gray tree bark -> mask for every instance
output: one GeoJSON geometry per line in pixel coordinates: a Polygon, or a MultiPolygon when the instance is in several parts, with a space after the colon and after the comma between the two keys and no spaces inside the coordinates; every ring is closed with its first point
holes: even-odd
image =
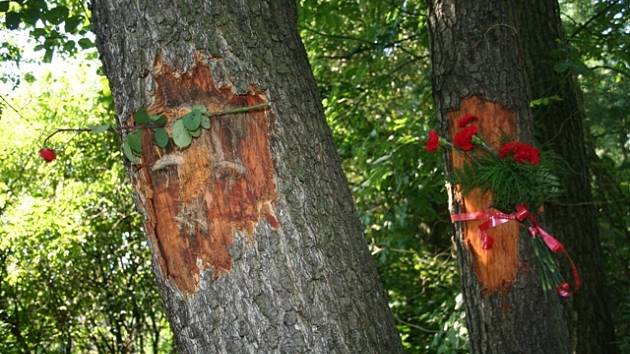
{"type": "Polygon", "coordinates": [[[151,131],[144,132],[142,164],[130,166],[130,176],[137,193],[137,203],[145,216],[145,228],[153,251],[156,276],[179,351],[186,353],[398,353],[402,351],[382,286],[368,250],[331,138],[303,46],[296,31],[296,5],[290,0],[198,1],[149,1],[99,0],[92,3],[93,21],[98,47],[113,94],[120,126],[134,126],[134,112],[145,106],[151,114],[166,114],[170,125],[194,105],[205,105],[209,112],[269,102],[270,109],[213,118],[212,126],[183,151],[171,145],[162,151],[151,144],[151,131]]]}
{"type": "MultiPolygon", "coordinates": [[[[524,141],[532,141],[532,115],[528,106],[528,82],[516,27],[518,12],[510,1],[428,0],[434,98],[442,126],[442,136],[452,136],[456,129],[454,122],[459,116],[468,113],[478,116],[480,133],[494,147],[498,146],[502,135],[507,134],[524,141]]],[[[562,308],[555,294],[544,295],[537,280],[529,235],[519,235],[519,226],[514,222],[494,228],[495,245],[489,252],[479,247],[478,222],[456,223],[456,242],[472,353],[569,353],[568,329],[562,315],[562,308]]],[[[483,210],[492,207],[491,196],[472,193],[463,197],[456,187],[450,187],[451,212],[483,210]]],[[[447,155],[447,168],[450,172],[454,166],[461,166],[463,158],[457,154],[447,155]]]]}
{"type": "Polygon", "coordinates": [[[568,58],[569,49],[564,34],[557,0],[529,0],[520,2],[519,29],[526,60],[530,91],[533,99],[557,96],[557,100],[550,100],[548,105],[533,108],[534,118],[541,143],[549,146],[565,162],[557,171],[565,191],[559,198],[559,203],[550,203],[544,207],[551,228],[558,231],[557,235],[575,259],[583,281],[583,286],[572,302],[570,307],[571,331],[575,354],[617,353],[614,341],[614,330],[608,307],[605,276],[603,272],[602,257],[596,214],[592,198],[586,141],[583,123],[585,114],[581,100],[581,91],[571,70],[560,73],[554,70],[554,65],[568,58]]]}

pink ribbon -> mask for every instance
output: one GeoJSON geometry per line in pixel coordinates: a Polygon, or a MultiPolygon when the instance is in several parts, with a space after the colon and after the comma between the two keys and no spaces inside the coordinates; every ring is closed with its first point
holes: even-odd
{"type": "Polygon", "coordinates": [[[491,249],[494,241],[491,235],[488,234],[488,230],[502,224],[512,221],[517,221],[521,223],[528,221],[530,225],[527,230],[532,237],[540,237],[548,248],[554,253],[563,253],[569,261],[574,282],[573,291],[567,282],[564,282],[557,287],[558,294],[563,297],[567,297],[579,290],[581,283],[579,274],[575,265],[562,243],[540,226],[535,217],[524,205],[517,205],[515,213],[507,214],[497,211],[479,211],[455,214],[451,214],[451,221],[455,222],[481,220],[485,221],[479,227],[481,237],[482,249],[486,250],[491,249]]]}

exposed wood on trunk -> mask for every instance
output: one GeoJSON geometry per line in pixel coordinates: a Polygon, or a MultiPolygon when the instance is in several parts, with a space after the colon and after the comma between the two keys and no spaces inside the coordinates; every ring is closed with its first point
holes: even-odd
{"type": "MultiPolygon", "coordinates": [[[[156,255],[162,270],[180,290],[190,293],[197,291],[200,273],[210,267],[215,278],[230,271],[233,264],[229,252],[236,231],[253,237],[256,226],[261,219],[268,221],[273,230],[280,226],[271,205],[277,199],[269,142],[271,131],[270,114],[262,111],[213,118],[211,129],[202,131],[202,136],[193,140],[191,146],[182,150],[172,145],[163,151],[154,145],[150,129],[144,133],[142,167],[134,180],[147,214],[147,230],[156,247],[156,255]],[[163,160],[172,160],[166,165],[163,160]]],[[[266,101],[265,96],[254,90],[245,94],[236,94],[233,88],[226,85],[219,87],[215,84],[207,62],[209,58],[197,53],[196,64],[189,72],[179,73],[157,56],[152,73],[156,86],[153,102],[147,109],[153,115],[165,115],[168,119],[167,128],[195,105],[203,105],[211,112],[257,104],[266,101]]]]}
{"type": "MultiPolygon", "coordinates": [[[[527,142],[532,140],[532,116],[528,106],[527,79],[515,25],[517,12],[512,3],[507,1],[427,0],[431,47],[433,92],[442,128],[442,135],[447,136],[452,127],[454,117],[461,113],[477,114],[482,119],[495,119],[506,132],[515,134],[514,138],[527,142]],[[486,109],[494,113],[486,116],[486,109]]],[[[506,248],[508,258],[480,256],[474,245],[475,231],[469,234],[472,223],[457,223],[455,227],[458,256],[472,354],[533,353],[569,353],[567,326],[562,317],[562,308],[557,297],[543,294],[537,281],[530,239],[522,236],[516,237],[518,245],[513,244],[513,231],[504,230],[510,237],[496,236],[495,243],[503,237],[501,248],[506,248]],[[506,272],[493,265],[486,272],[479,267],[479,263],[505,262],[506,272]],[[513,281],[509,279],[516,268],[516,274],[513,281]],[[495,292],[505,284],[512,285],[495,292]],[[514,259],[511,251],[517,252],[514,259]]],[[[451,187],[451,213],[461,212],[464,208],[483,207],[489,202],[481,198],[474,198],[476,203],[468,205],[460,203],[455,189],[451,187]]],[[[447,155],[447,170],[452,171],[454,160],[447,155]]],[[[494,143],[501,137],[491,134],[483,136],[494,143]]]]}
{"type": "MultiPolygon", "coordinates": [[[[474,269],[485,296],[509,288],[515,279],[519,265],[518,250],[519,224],[514,220],[489,230],[489,234],[495,239],[492,249],[484,250],[481,246],[481,237],[478,227],[484,221],[468,221],[462,225],[464,242],[471,252],[474,263],[474,269]]],[[[516,135],[516,125],[515,114],[499,104],[475,97],[469,97],[462,100],[459,110],[448,112],[450,132],[452,137],[458,132],[457,119],[465,114],[472,114],[480,119],[475,123],[479,129],[479,133],[490,146],[496,149],[500,146],[503,137],[516,135]]],[[[478,190],[474,190],[466,196],[457,195],[458,201],[462,206],[462,212],[485,211],[492,207],[492,193],[482,193],[478,190]]],[[[467,158],[465,154],[455,151],[452,155],[453,168],[462,168],[467,158]]]]}
{"type": "Polygon", "coordinates": [[[165,155],[148,145],[149,133],[145,138],[144,166],[135,181],[135,189],[144,200],[147,230],[154,250],[157,279],[180,353],[402,353],[384,291],[368,249],[324,116],[317,90],[297,30],[296,2],[286,0],[204,1],[138,0],[99,0],[93,2],[94,28],[120,121],[123,126],[139,107],[148,106],[153,113],[165,111],[171,121],[196,104],[203,104],[211,111],[269,101],[271,110],[216,118],[210,129],[183,151],[167,150],[165,155]],[[186,269],[195,269],[197,256],[209,268],[199,273],[198,283],[191,281],[186,269]],[[184,238],[187,245],[179,255],[175,249],[184,238]]]}

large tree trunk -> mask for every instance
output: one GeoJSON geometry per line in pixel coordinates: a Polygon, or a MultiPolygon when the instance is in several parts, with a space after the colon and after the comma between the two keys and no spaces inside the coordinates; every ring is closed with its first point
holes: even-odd
{"type": "MultiPolygon", "coordinates": [[[[443,135],[452,135],[456,130],[453,120],[466,113],[478,116],[480,133],[492,146],[497,147],[503,135],[510,135],[522,141],[532,141],[532,116],[528,106],[527,79],[515,28],[517,11],[510,1],[428,0],[434,97],[441,122],[443,135]]],[[[456,240],[472,353],[569,353],[568,329],[562,315],[562,308],[555,294],[544,295],[537,280],[529,236],[519,236],[519,226],[515,221],[493,228],[495,244],[491,250],[483,250],[479,241],[478,221],[456,224],[456,240]]],[[[491,206],[491,196],[474,192],[464,198],[453,186],[450,190],[452,212],[484,210],[491,206]]],[[[463,157],[458,153],[446,156],[449,171],[463,163],[463,157]]]]}
{"type": "Polygon", "coordinates": [[[205,105],[210,112],[268,102],[271,109],[213,118],[211,127],[183,151],[171,145],[164,151],[151,144],[150,131],[144,134],[142,164],[130,166],[130,173],[145,220],[145,227],[153,250],[156,275],[180,352],[191,353],[395,353],[402,352],[384,292],[373,264],[335,151],[303,47],[296,31],[296,7],[291,0],[245,1],[148,1],[100,0],[93,3],[94,26],[98,47],[110,82],[121,126],[133,125],[133,113],[145,106],[151,114],[166,114],[170,124],[194,105],[205,105]]]}
{"type": "Polygon", "coordinates": [[[565,40],[557,0],[527,0],[521,2],[521,8],[519,32],[527,59],[527,69],[531,98],[536,99],[554,97],[547,105],[538,106],[533,109],[536,131],[540,133],[541,143],[549,146],[564,162],[557,171],[565,191],[556,203],[550,203],[544,207],[550,227],[558,231],[557,235],[565,244],[575,260],[583,280],[583,286],[573,301],[571,334],[575,352],[584,354],[615,353],[614,334],[610,312],[608,308],[597,223],[592,197],[583,125],[584,111],[581,101],[581,92],[571,71],[556,72],[554,65],[568,59],[569,49],[565,40]]]}

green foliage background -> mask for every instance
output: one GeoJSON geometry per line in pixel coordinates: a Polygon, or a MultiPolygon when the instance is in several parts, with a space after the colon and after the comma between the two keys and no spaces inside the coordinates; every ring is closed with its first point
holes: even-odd
{"type": "Polygon", "coordinates": [[[44,73],[34,82],[21,86],[11,95],[12,101],[19,109],[20,115],[3,112],[0,134],[3,138],[0,146],[1,176],[0,280],[0,353],[85,352],[121,353],[126,352],[168,352],[171,345],[170,334],[159,304],[159,297],[150,268],[150,254],[142,231],[139,214],[135,211],[118,147],[120,143],[113,133],[56,136],[52,141],[59,153],[58,159],[48,164],[39,159],[37,153],[44,137],[58,127],[106,123],[113,123],[114,114],[106,81],[96,74],[96,61],[71,60],[65,70],[44,73]]]}
{"type": "MultiPolygon", "coordinates": [[[[120,141],[111,133],[54,136],[53,143],[61,156],[48,165],[36,156],[44,137],[57,128],[113,123],[114,112],[105,80],[100,74],[88,31],[89,16],[84,1],[74,0],[0,1],[0,25],[7,36],[0,40],[0,228],[0,353],[60,352],[129,352],[168,353],[173,347],[150,268],[150,256],[121,161],[120,141]],[[53,60],[54,66],[46,72],[34,64],[53,60]],[[38,49],[33,56],[28,47],[38,49]]],[[[319,87],[324,108],[374,256],[386,288],[404,346],[411,353],[467,353],[467,337],[456,262],[451,252],[451,231],[440,156],[423,152],[424,132],[437,125],[432,100],[425,10],[423,1],[301,0],[299,28],[319,87]]],[[[556,64],[556,71],[577,74],[584,92],[595,199],[597,203],[614,318],[621,352],[630,351],[630,267],[629,221],[630,175],[628,120],[630,104],[627,1],[561,1],[569,45],[556,64]]],[[[555,98],[551,96],[531,103],[540,106],[555,98]]]]}

